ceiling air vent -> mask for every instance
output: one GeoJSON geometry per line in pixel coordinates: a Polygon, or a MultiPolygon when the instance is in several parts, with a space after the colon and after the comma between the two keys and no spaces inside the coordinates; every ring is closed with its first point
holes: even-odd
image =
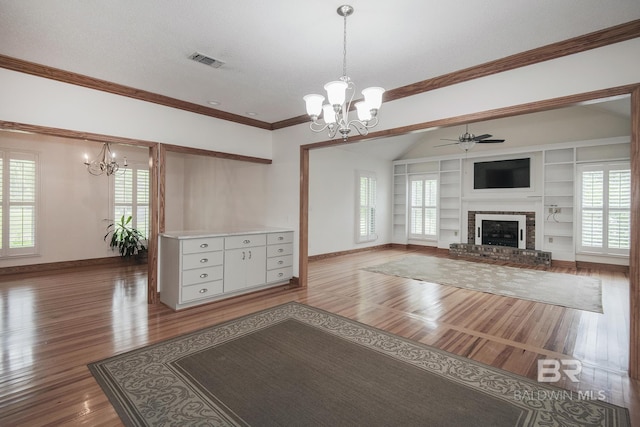
{"type": "Polygon", "coordinates": [[[196,52],[189,56],[189,59],[193,60],[200,63],[210,66],[214,68],[218,68],[225,64],[224,63],[224,62],[218,60],[198,52],[196,52]]]}

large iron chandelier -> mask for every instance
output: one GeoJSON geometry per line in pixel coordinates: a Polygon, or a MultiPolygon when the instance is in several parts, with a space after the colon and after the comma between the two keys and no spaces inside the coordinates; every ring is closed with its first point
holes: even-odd
{"type": "MultiPolygon", "coordinates": [[[[120,169],[120,165],[116,162],[115,153],[111,152],[109,143],[104,143],[102,148],[98,155],[95,159],[90,161],[88,155],[85,153],[85,161],[84,163],[87,167],[88,172],[93,175],[100,175],[105,174],[109,176],[116,173],[120,169]]],[[[123,158],[123,168],[128,166],[126,157],[123,158]]]]}
{"type": "Polygon", "coordinates": [[[317,132],[328,130],[329,138],[334,138],[339,131],[345,141],[353,128],[361,135],[368,135],[368,129],[378,125],[377,114],[382,102],[382,95],[385,90],[379,87],[370,87],[361,91],[365,99],[356,103],[357,119],[349,119],[349,114],[355,93],[355,85],[347,75],[346,62],[347,19],[354,11],[353,6],[343,5],[337,9],[337,13],[344,18],[343,61],[343,76],[338,80],[327,83],[324,87],[327,93],[328,103],[323,105],[325,97],[318,94],[309,94],[304,97],[307,112],[311,119],[310,127],[312,131],[317,132]],[[324,123],[319,120],[321,112],[324,123]]]}

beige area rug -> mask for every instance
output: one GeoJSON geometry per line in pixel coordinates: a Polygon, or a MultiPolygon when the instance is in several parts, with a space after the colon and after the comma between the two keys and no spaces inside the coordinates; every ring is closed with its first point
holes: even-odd
{"type": "Polygon", "coordinates": [[[493,426],[629,426],[629,415],[627,409],[534,381],[439,350],[319,309],[292,302],[91,364],[89,368],[126,426],[493,426]]]}
{"type": "Polygon", "coordinates": [[[531,269],[502,266],[493,264],[419,255],[412,255],[394,261],[363,269],[368,271],[418,280],[510,297],[540,302],[599,313],[603,313],[602,304],[601,281],[597,278],[549,272],[531,269]]]}

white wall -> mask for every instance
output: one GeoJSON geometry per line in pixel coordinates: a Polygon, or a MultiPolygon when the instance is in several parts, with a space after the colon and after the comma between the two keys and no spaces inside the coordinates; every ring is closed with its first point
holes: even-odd
{"type": "Polygon", "coordinates": [[[270,226],[265,220],[264,213],[268,204],[268,190],[267,171],[270,165],[192,155],[172,155],[167,168],[173,177],[179,173],[173,173],[174,157],[181,157],[183,161],[183,188],[173,188],[168,196],[173,198],[176,190],[182,194],[182,205],[172,209],[183,216],[182,228],[170,229],[167,221],[167,231],[190,230],[223,230],[231,228],[262,226],[270,226]]]}
{"type": "Polygon", "coordinates": [[[269,131],[134,99],[4,69],[0,69],[0,120],[131,138],[264,158],[271,158],[271,135],[269,131]]]}
{"type": "MultiPolygon", "coordinates": [[[[112,177],[90,175],[83,163],[85,153],[94,158],[101,148],[102,144],[37,135],[0,131],[0,146],[4,149],[26,150],[37,153],[40,166],[37,191],[39,215],[40,220],[37,225],[39,255],[0,259],[0,267],[14,266],[96,258],[119,255],[109,249],[107,243],[103,241],[107,226],[113,218],[110,206],[112,177]]],[[[130,164],[136,162],[148,164],[148,149],[113,145],[112,149],[120,160],[125,155],[130,164]]]]}
{"type": "Polygon", "coordinates": [[[309,245],[309,255],[323,254],[390,243],[391,171],[391,162],[374,158],[342,149],[338,147],[315,150],[310,153],[309,245]],[[355,243],[356,225],[356,171],[374,172],[376,176],[377,199],[376,204],[376,219],[378,239],[371,242],[355,243]]]}

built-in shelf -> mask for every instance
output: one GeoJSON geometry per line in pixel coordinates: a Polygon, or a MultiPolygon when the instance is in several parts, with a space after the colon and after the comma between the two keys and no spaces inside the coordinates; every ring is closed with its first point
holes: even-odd
{"type": "Polygon", "coordinates": [[[561,149],[552,149],[544,151],[544,179],[543,202],[543,246],[544,250],[554,253],[554,258],[568,259],[575,259],[574,228],[574,208],[575,202],[574,198],[575,186],[575,163],[576,155],[575,148],[563,148],[561,149]]]}
{"type": "Polygon", "coordinates": [[[456,243],[460,242],[461,234],[461,196],[462,192],[461,159],[451,159],[449,160],[441,160],[439,166],[439,176],[440,190],[438,247],[443,248],[448,248],[451,243],[456,243]]]}

